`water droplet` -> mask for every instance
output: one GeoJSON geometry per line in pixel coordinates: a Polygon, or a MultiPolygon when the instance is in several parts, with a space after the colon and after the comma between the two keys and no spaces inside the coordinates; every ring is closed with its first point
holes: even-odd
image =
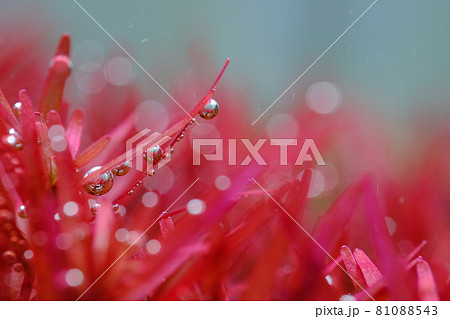
{"type": "Polygon", "coordinates": [[[209,103],[205,105],[203,109],[200,113],[200,116],[205,119],[211,119],[215,117],[218,114],[219,110],[219,106],[217,102],[213,99],[210,99],[209,103]]]}
{"type": "Polygon", "coordinates": [[[15,252],[11,250],[6,250],[2,255],[3,260],[6,264],[11,265],[15,263],[17,259],[16,253],[15,252]]]}
{"type": "Polygon", "coordinates": [[[133,196],[134,192],[135,191],[131,190],[130,191],[129,190],[127,194],[131,196],[132,194],[133,196]]]}
{"type": "Polygon", "coordinates": [[[119,204],[115,203],[117,204],[115,204],[112,206],[113,210],[114,211],[118,211],[119,209],[119,204]]]}
{"type": "MultiPolygon", "coordinates": [[[[102,195],[106,193],[112,188],[114,180],[113,179],[113,174],[109,171],[105,173],[104,173],[95,181],[85,186],[84,189],[90,194],[97,196],[102,195]]],[[[100,169],[102,167],[100,166],[96,166],[91,169],[85,174],[84,178],[85,178],[94,172],[100,169]]]]}
{"type": "Polygon", "coordinates": [[[117,176],[122,176],[128,173],[131,167],[131,163],[130,161],[126,161],[119,166],[113,169],[112,168],[112,173],[117,176]]]}
{"type": "Polygon", "coordinates": [[[153,164],[157,163],[161,158],[163,155],[163,151],[162,149],[158,144],[147,149],[145,153],[144,151],[143,157],[148,161],[153,161],[153,164]],[[150,156],[150,157],[148,156],[149,154],[150,156]]]}
{"type": "Polygon", "coordinates": [[[96,215],[98,211],[98,208],[101,206],[99,205],[101,204],[95,203],[90,207],[91,213],[92,215],[96,215]]]}
{"type": "Polygon", "coordinates": [[[152,170],[151,170],[148,172],[148,176],[154,176],[156,172],[153,168],[152,170]]]}
{"type": "Polygon", "coordinates": [[[28,216],[28,214],[27,214],[25,205],[20,205],[18,209],[18,212],[17,213],[19,217],[23,218],[27,218],[28,216]]]}
{"type": "Polygon", "coordinates": [[[14,128],[12,128],[7,132],[9,133],[6,137],[6,141],[5,139],[6,144],[18,150],[21,150],[22,148],[22,139],[21,135],[17,132],[16,132],[14,128]]]}
{"type": "Polygon", "coordinates": [[[15,115],[17,116],[21,116],[22,108],[22,103],[20,102],[18,102],[14,104],[12,108],[15,115]]]}

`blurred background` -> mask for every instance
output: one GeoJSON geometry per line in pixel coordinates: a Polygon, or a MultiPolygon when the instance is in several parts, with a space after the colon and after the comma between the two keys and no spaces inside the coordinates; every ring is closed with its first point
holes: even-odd
{"type": "MultiPolygon", "coordinates": [[[[190,69],[201,68],[202,59],[190,59],[191,50],[199,50],[219,68],[227,56],[232,60],[225,80],[246,89],[253,102],[255,119],[373,2],[364,0],[276,1],[183,1],[105,0],[93,1],[79,0],[80,4],[169,92],[173,89],[180,75],[190,69]]],[[[384,1],[380,0],[329,50],[273,108],[269,113],[275,114],[292,104],[292,100],[303,99],[309,86],[324,79],[336,83],[343,100],[357,98],[367,106],[385,112],[397,122],[417,108],[447,108],[450,97],[450,62],[450,37],[450,2],[443,0],[424,1],[414,0],[384,1]]],[[[105,52],[116,52],[118,56],[127,57],[110,38],[71,0],[1,0],[0,20],[28,24],[33,16],[44,21],[45,37],[42,44],[52,53],[61,33],[68,31],[73,37],[73,59],[76,67],[84,65],[74,77],[79,89],[92,93],[101,88],[83,86],[83,73],[95,72],[96,66],[106,62],[105,52]]],[[[116,79],[116,84],[121,85],[137,79],[140,87],[155,94],[165,95],[136,65],[125,60],[115,60],[109,71],[123,74],[116,79]]],[[[7,24],[2,23],[2,31],[7,32],[7,24]]],[[[0,32],[0,49],[3,44],[0,32]]]]}

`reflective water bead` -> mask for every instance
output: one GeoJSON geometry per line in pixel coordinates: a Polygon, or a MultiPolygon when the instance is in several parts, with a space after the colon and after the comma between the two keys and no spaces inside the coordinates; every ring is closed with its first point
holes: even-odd
{"type": "Polygon", "coordinates": [[[162,149],[159,145],[156,145],[151,147],[146,150],[143,155],[146,160],[149,161],[148,154],[150,154],[152,159],[153,159],[153,164],[154,164],[159,161],[163,154],[163,150],[162,149]]]}
{"type": "Polygon", "coordinates": [[[209,103],[205,105],[203,109],[200,113],[200,116],[205,119],[211,119],[215,117],[218,114],[219,110],[219,106],[217,102],[213,99],[210,99],[209,103]]]}
{"type": "Polygon", "coordinates": [[[19,217],[23,218],[27,218],[28,216],[28,214],[27,214],[25,205],[20,205],[18,209],[18,213],[17,211],[19,217]]]}
{"type": "Polygon", "coordinates": [[[12,108],[15,115],[17,116],[21,116],[22,110],[22,103],[20,102],[18,102],[14,104],[12,108]]]}
{"type": "Polygon", "coordinates": [[[153,168],[152,170],[151,170],[147,173],[149,177],[150,176],[154,176],[156,172],[153,168]]]}
{"type": "Polygon", "coordinates": [[[12,128],[8,131],[9,135],[6,138],[6,142],[11,146],[19,150],[23,149],[22,148],[22,139],[19,133],[14,130],[16,129],[12,128]]]}
{"type": "Polygon", "coordinates": [[[92,215],[96,215],[99,208],[100,208],[100,204],[96,203],[95,203],[90,207],[91,213],[92,215]]]}
{"type": "MultiPolygon", "coordinates": [[[[109,171],[108,171],[99,176],[99,178],[95,181],[86,185],[84,188],[88,193],[97,196],[102,195],[108,192],[112,187],[114,182],[113,178],[113,174],[109,171]]],[[[100,169],[102,167],[100,166],[96,166],[91,169],[85,174],[84,178],[85,178],[94,172],[100,169]]]]}
{"type": "Polygon", "coordinates": [[[128,173],[131,167],[131,163],[130,161],[126,161],[117,167],[113,169],[112,168],[112,173],[117,176],[122,176],[128,173]]]}

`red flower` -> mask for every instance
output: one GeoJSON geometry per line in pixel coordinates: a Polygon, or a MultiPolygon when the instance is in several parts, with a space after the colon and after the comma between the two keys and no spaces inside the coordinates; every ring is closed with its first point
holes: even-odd
{"type": "MultiPolygon", "coordinates": [[[[448,140],[448,130],[444,129],[420,145],[432,159],[414,162],[406,170],[408,177],[401,176],[402,167],[389,159],[388,144],[380,129],[382,123],[351,105],[327,116],[301,106],[297,115],[283,115],[285,120],[293,122],[296,137],[313,138],[327,162],[327,166],[315,166],[310,162],[302,166],[280,164],[278,153],[268,148],[260,149],[268,167],[252,165],[227,165],[223,162],[202,162],[200,166],[192,166],[189,142],[177,143],[183,138],[221,138],[225,141],[260,136],[261,123],[252,132],[247,128],[249,103],[244,93],[230,87],[222,91],[234,93],[218,95],[222,106],[218,120],[189,126],[197,115],[207,118],[215,117],[217,109],[211,98],[218,80],[190,112],[159,136],[147,141],[144,148],[154,155],[146,159],[154,166],[173,154],[172,161],[150,177],[136,169],[136,148],[131,152],[132,162],[127,156],[125,141],[140,131],[135,125],[135,105],[141,100],[132,89],[118,102],[119,92],[110,87],[86,100],[84,109],[72,110],[63,98],[64,85],[72,67],[69,55],[69,37],[64,35],[52,60],[42,96],[36,112],[27,93],[21,89],[18,103],[11,105],[0,92],[0,131],[2,138],[0,158],[0,253],[0,299],[89,300],[285,300],[394,299],[425,300],[448,299],[450,295],[447,284],[450,240],[448,233],[448,160],[450,151],[443,141],[448,140]],[[120,106],[119,114],[107,108],[115,103],[120,106]]],[[[20,83],[1,80],[9,99],[20,83]]],[[[200,81],[186,77],[178,89],[181,94],[200,81]]],[[[297,157],[298,149],[288,148],[287,157],[297,157]]],[[[8,55],[0,66],[17,61],[8,55]]],[[[281,129],[275,125],[269,135],[281,129]]]]}

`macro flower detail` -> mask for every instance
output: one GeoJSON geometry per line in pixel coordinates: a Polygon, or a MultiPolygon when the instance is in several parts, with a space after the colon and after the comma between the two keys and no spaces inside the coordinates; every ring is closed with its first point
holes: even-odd
{"type": "MultiPolygon", "coordinates": [[[[50,61],[47,78],[39,83],[44,88],[39,96],[37,86],[1,80],[0,105],[0,300],[448,300],[450,254],[447,248],[450,242],[448,213],[449,181],[448,159],[450,155],[448,125],[438,122],[426,137],[413,138],[412,155],[393,159],[383,119],[363,111],[355,104],[344,105],[340,90],[332,82],[322,81],[311,85],[304,100],[292,100],[293,110],[274,115],[264,124],[251,125],[252,109],[247,91],[225,82],[216,102],[216,87],[228,65],[228,59],[206,94],[198,102],[195,92],[209,73],[208,67],[194,76],[189,71],[176,82],[175,96],[181,101],[196,99],[191,110],[183,112],[174,101],[143,100],[134,85],[124,85],[116,79],[105,84],[103,89],[75,100],[71,80],[82,68],[70,59],[70,37],[65,33],[50,61]],[[295,149],[297,139],[279,144],[285,133],[314,143],[324,157],[314,162],[309,152],[295,149]],[[195,149],[195,139],[222,141],[216,149],[211,143],[195,149]],[[287,159],[306,158],[297,165],[287,159]],[[264,141],[269,141],[273,149],[263,147],[264,141]],[[331,108],[323,104],[329,100],[334,103],[331,108]]],[[[104,68],[108,78],[112,62],[126,59],[114,56],[104,68]]],[[[95,87],[97,78],[85,82],[95,87]]],[[[40,79],[31,67],[33,78],[40,79]]]]}

